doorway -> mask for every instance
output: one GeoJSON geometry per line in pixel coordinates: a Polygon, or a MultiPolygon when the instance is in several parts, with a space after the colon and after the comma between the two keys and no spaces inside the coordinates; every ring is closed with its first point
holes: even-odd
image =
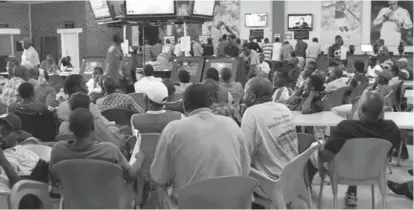
{"type": "Polygon", "coordinates": [[[58,53],[58,36],[42,36],[41,39],[41,54],[40,61],[44,60],[46,57],[46,55],[50,54],[55,60],[57,64],[60,59],[60,57],[58,53]]]}
{"type": "Polygon", "coordinates": [[[140,26],[139,29],[140,32],[139,37],[139,45],[142,46],[143,44],[143,39],[142,35],[144,34],[144,39],[146,39],[148,40],[150,45],[152,45],[156,44],[159,38],[159,27],[157,26],[140,26]],[[143,34],[143,30],[145,30],[144,32],[143,34]]]}

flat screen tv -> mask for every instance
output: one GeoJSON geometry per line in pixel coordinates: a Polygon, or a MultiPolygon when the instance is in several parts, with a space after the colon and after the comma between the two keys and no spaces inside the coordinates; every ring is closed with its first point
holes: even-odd
{"type": "Polygon", "coordinates": [[[190,75],[190,81],[194,83],[203,81],[202,80],[203,70],[205,62],[205,59],[202,57],[178,57],[174,59],[173,67],[171,73],[170,78],[172,81],[177,82],[178,80],[178,75],[179,71],[184,70],[188,71],[190,75]]]}
{"type": "Polygon", "coordinates": [[[126,14],[125,15],[126,10],[125,5],[125,1],[115,0],[110,0],[112,1],[107,1],[110,10],[113,15],[114,19],[121,19],[125,18],[126,14]]]}
{"type": "Polygon", "coordinates": [[[108,4],[106,0],[90,0],[90,5],[93,13],[96,20],[112,19],[112,18],[108,4]]]}
{"type": "Polygon", "coordinates": [[[313,15],[311,14],[288,14],[288,21],[287,26],[288,24],[288,30],[291,31],[301,30],[306,31],[312,31],[313,29],[313,15]]]}
{"type": "Polygon", "coordinates": [[[216,69],[220,72],[223,68],[227,67],[228,68],[232,71],[232,76],[230,80],[230,81],[234,82],[235,81],[240,82],[244,85],[245,75],[245,69],[242,67],[245,65],[240,65],[243,63],[241,58],[218,58],[212,57],[206,59],[202,78],[205,79],[206,77],[206,73],[207,69],[212,68],[212,67],[216,69]]]}
{"type": "Polygon", "coordinates": [[[248,27],[266,27],[267,25],[267,13],[246,13],[245,16],[245,26],[248,27]]]}
{"type": "Polygon", "coordinates": [[[175,1],[173,0],[127,0],[125,1],[126,5],[126,15],[128,16],[132,16],[136,18],[148,18],[150,17],[155,19],[156,18],[162,18],[175,17],[175,1]]]}
{"type": "Polygon", "coordinates": [[[193,11],[192,17],[197,18],[197,17],[202,18],[213,18],[215,10],[216,1],[214,0],[194,0],[193,11]]]}
{"type": "Polygon", "coordinates": [[[175,2],[177,3],[175,4],[176,8],[176,13],[177,17],[188,17],[192,15],[193,11],[193,7],[194,1],[186,0],[180,0],[175,2]]]}

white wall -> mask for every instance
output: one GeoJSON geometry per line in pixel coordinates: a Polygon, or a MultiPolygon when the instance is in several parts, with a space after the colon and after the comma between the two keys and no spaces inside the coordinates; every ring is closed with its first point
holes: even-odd
{"type": "MultiPolygon", "coordinates": [[[[313,29],[310,33],[310,39],[304,41],[309,42],[315,37],[320,38],[323,32],[321,29],[321,24],[322,12],[321,1],[295,1],[285,1],[285,17],[286,19],[288,14],[303,13],[309,13],[313,14],[313,23],[314,21],[313,29]]],[[[370,44],[371,18],[371,1],[362,1],[362,11],[361,44],[370,44]]],[[[326,52],[329,45],[334,42],[334,37],[332,37],[332,40],[319,40],[322,45],[322,50],[326,52]]],[[[394,51],[394,54],[398,54],[397,46],[389,46],[390,51],[394,51]]],[[[361,53],[359,45],[355,45],[356,49],[355,53],[359,54],[361,53]]],[[[406,47],[405,50],[407,52],[412,52],[414,47],[406,47]]],[[[297,42],[293,40],[289,42],[294,44],[297,42]]],[[[285,25],[285,32],[287,29],[285,25]]]]}
{"type": "Polygon", "coordinates": [[[241,39],[246,39],[246,41],[249,37],[250,29],[264,29],[264,37],[269,39],[272,40],[272,0],[254,0],[246,1],[242,0],[241,2],[240,0],[240,35],[241,39]],[[248,29],[245,25],[245,13],[267,13],[268,17],[268,20],[267,27],[249,28],[248,29]]]}

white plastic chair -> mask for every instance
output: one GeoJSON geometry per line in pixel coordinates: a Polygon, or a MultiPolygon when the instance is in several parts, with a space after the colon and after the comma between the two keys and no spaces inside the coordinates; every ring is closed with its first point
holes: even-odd
{"type": "Polygon", "coordinates": [[[49,185],[44,183],[39,182],[30,180],[21,180],[15,184],[11,190],[10,197],[10,209],[18,209],[19,205],[23,198],[27,195],[33,195],[37,197],[42,203],[42,207],[45,209],[51,209],[53,208],[51,199],[49,196],[49,185]]]}
{"type": "Polygon", "coordinates": [[[42,145],[26,145],[25,147],[26,149],[31,151],[35,153],[39,156],[39,158],[47,162],[49,162],[51,157],[51,152],[52,148],[48,146],[42,145]]]}
{"type": "MultiPolygon", "coordinates": [[[[379,188],[382,195],[382,207],[386,210],[386,191],[387,187],[386,180],[386,169],[388,161],[387,155],[392,146],[390,142],[382,139],[368,138],[358,138],[347,140],[341,149],[339,153],[335,155],[334,159],[328,163],[328,168],[327,173],[331,180],[331,184],[334,197],[333,200],[335,210],[337,207],[338,184],[347,185],[371,185],[372,195],[372,207],[375,208],[375,200],[374,185],[379,185],[379,188]]],[[[323,182],[326,172],[321,172],[321,181],[318,205],[318,209],[321,209],[321,200],[323,193],[323,182]]]]}
{"type": "Polygon", "coordinates": [[[300,198],[304,200],[307,204],[310,209],[312,206],[312,201],[310,193],[305,183],[304,170],[306,164],[310,158],[310,156],[321,146],[317,142],[313,142],[309,148],[289,162],[285,167],[279,179],[275,180],[272,179],[258,171],[252,168],[250,174],[250,176],[258,180],[260,189],[267,195],[270,201],[265,199],[260,198],[256,198],[255,202],[268,208],[286,209],[286,204],[293,202],[296,198],[300,198]]]}
{"type": "Polygon", "coordinates": [[[208,179],[187,185],[178,190],[178,208],[181,209],[251,209],[252,199],[253,192],[257,186],[257,181],[251,177],[233,176],[227,177],[220,177],[208,179]]]}

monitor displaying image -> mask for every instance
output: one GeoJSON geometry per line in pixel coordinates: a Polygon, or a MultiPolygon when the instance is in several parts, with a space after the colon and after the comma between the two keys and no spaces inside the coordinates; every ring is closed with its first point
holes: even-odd
{"type": "Polygon", "coordinates": [[[109,8],[106,0],[91,0],[89,1],[92,9],[92,11],[96,19],[111,18],[111,16],[109,8]]]}
{"type": "Polygon", "coordinates": [[[313,28],[313,15],[311,14],[288,14],[288,30],[306,30],[311,31],[313,28]]]}
{"type": "Polygon", "coordinates": [[[215,1],[213,0],[205,1],[207,0],[194,0],[194,4],[193,15],[204,16],[212,16],[214,15],[215,1]]]}
{"type": "Polygon", "coordinates": [[[174,0],[126,0],[126,11],[127,15],[155,15],[170,14],[174,14],[175,12],[175,7],[174,0]]]}
{"type": "Polygon", "coordinates": [[[173,81],[178,81],[178,73],[182,70],[189,72],[190,76],[190,81],[194,83],[195,82],[201,82],[202,80],[202,76],[204,65],[204,58],[202,57],[176,57],[178,58],[174,59],[173,67],[171,71],[170,78],[173,81]]]}
{"type": "Polygon", "coordinates": [[[265,13],[246,13],[245,16],[245,26],[248,27],[266,27],[267,25],[267,14],[265,13]]]}
{"type": "Polygon", "coordinates": [[[200,63],[198,62],[179,62],[178,67],[178,72],[182,70],[187,70],[185,71],[189,72],[191,78],[193,78],[197,76],[198,70],[200,63]]]}
{"type": "Polygon", "coordinates": [[[180,17],[187,17],[191,15],[192,13],[192,5],[193,1],[185,0],[187,1],[181,0],[180,1],[176,1],[176,15],[180,17]]]}

